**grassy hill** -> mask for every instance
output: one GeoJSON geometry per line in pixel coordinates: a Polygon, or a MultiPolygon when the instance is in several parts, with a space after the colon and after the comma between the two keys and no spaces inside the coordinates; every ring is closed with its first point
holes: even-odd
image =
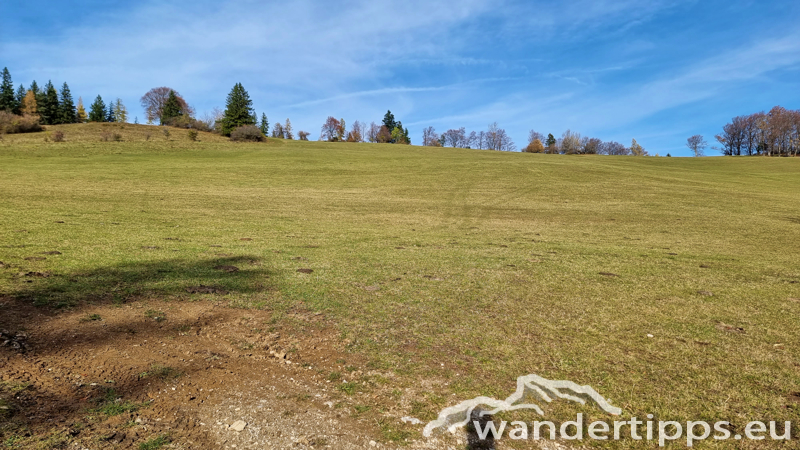
{"type": "MultiPolygon", "coordinates": [[[[45,142],[45,133],[5,136],[0,143],[0,261],[56,275],[27,282],[17,276],[19,269],[0,269],[0,294],[28,297],[42,305],[72,307],[86,301],[133,301],[146,295],[187,301],[186,285],[220,285],[230,292],[222,300],[236,306],[272,309],[280,314],[304,307],[334,317],[351,350],[369,358],[373,366],[396,371],[399,385],[438,380],[427,401],[413,413],[425,420],[433,419],[440,408],[479,394],[504,398],[513,391],[515,378],[528,373],[590,385],[631,415],[655,414],[663,420],[730,420],[741,430],[749,420],[799,420],[800,406],[791,395],[800,391],[800,246],[796,245],[800,222],[800,159],[734,158],[653,158],[545,155],[401,146],[271,140],[261,144],[237,144],[215,135],[201,133],[198,143],[188,140],[185,130],[172,129],[169,139],[156,127],[93,124],[47,127],[65,131],[66,142],[45,142]],[[40,262],[23,259],[53,249],[63,254],[40,262]],[[232,276],[213,268],[224,262],[242,269],[232,276]],[[121,143],[99,140],[109,130],[122,134],[121,143]]],[[[584,413],[598,418],[597,410],[586,406],[584,413]]]]}

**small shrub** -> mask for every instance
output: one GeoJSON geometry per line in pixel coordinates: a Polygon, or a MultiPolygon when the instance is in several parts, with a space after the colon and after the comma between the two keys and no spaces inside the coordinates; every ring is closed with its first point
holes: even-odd
{"type": "Polygon", "coordinates": [[[187,115],[182,115],[165,120],[163,124],[169,126],[178,128],[191,129],[195,129],[201,131],[213,131],[212,127],[206,122],[199,120],[187,115]]]}
{"type": "Polygon", "coordinates": [[[105,131],[100,135],[100,139],[102,142],[106,142],[112,139],[112,134],[109,132],[105,131]]]}
{"type": "Polygon", "coordinates": [[[145,134],[145,140],[148,141],[149,141],[152,135],[149,132],[145,134]]]}
{"type": "Polygon", "coordinates": [[[165,126],[162,130],[163,134],[164,134],[165,138],[169,139],[171,133],[170,132],[165,126]]]}
{"type": "Polygon", "coordinates": [[[299,140],[303,141],[307,141],[310,134],[309,132],[304,131],[300,131],[298,132],[299,140]]]}
{"type": "Polygon", "coordinates": [[[231,133],[230,139],[233,141],[241,141],[260,142],[264,141],[265,137],[259,128],[253,125],[244,125],[246,126],[239,127],[233,130],[231,133]]]}
{"type": "Polygon", "coordinates": [[[43,129],[39,123],[39,116],[27,115],[21,116],[10,113],[6,111],[0,111],[0,134],[26,133],[31,132],[37,132],[43,129]]]}
{"type": "Polygon", "coordinates": [[[56,130],[53,134],[53,141],[56,142],[63,142],[64,140],[65,134],[64,132],[60,130],[56,130]]]}
{"type": "Polygon", "coordinates": [[[188,137],[190,141],[197,141],[198,133],[198,131],[194,129],[189,129],[187,133],[188,137]]]}
{"type": "Polygon", "coordinates": [[[122,139],[122,135],[119,133],[113,133],[112,137],[115,142],[120,142],[124,139],[122,139]]]}

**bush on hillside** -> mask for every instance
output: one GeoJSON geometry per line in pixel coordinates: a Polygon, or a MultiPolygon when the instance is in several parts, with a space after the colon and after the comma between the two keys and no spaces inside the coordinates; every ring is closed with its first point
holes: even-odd
{"type": "Polygon", "coordinates": [[[233,141],[242,141],[261,142],[265,140],[265,137],[259,128],[253,125],[246,125],[234,129],[231,133],[230,139],[233,141]]]}
{"type": "Polygon", "coordinates": [[[211,132],[216,131],[212,128],[207,123],[184,114],[182,115],[164,120],[164,125],[180,128],[191,129],[207,132],[211,132]]]}
{"type": "Polygon", "coordinates": [[[56,142],[63,142],[65,137],[65,133],[64,132],[60,130],[56,130],[53,134],[53,141],[56,142]]]}
{"type": "Polygon", "coordinates": [[[0,134],[4,133],[7,134],[20,133],[37,132],[43,129],[39,123],[39,117],[34,115],[26,115],[22,116],[13,114],[6,111],[0,111],[0,134]]]}

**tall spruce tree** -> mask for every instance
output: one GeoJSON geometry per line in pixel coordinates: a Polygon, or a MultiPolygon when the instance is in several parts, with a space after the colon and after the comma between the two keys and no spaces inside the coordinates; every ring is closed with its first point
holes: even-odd
{"type": "Polygon", "coordinates": [[[555,138],[552,133],[549,133],[545,143],[546,147],[551,147],[555,146],[557,142],[555,138]]]}
{"type": "Polygon", "coordinates": [[[94,102],[91,104],[88,119],[91,122],[102,122],[106,121],[105,103],[100,95],[98,95],[94,102]]]}
{"type": "Polygon", "coordinates": [[[262,132],[265,136],[268,136],[269,132],[269,123],[267,117],[265,113],[262,113],[261,119],[260,128],[262,132]]]}
{"type": "Polygon", "coordinates": [[[178,117],[182,115],[183,113],[180,103],[177,96],[173,90],[170,90],[168,97],[162,109],[162,113],[160,119],[161,125],[169,124],[171,120],[178,117]]]}
{"type": "Polygon", "coordinates": [[[15,93],[10,73],[7,68],[4,68],[2,72],[2,81],[0,84],[0,110],[6,110],[10,112],[14,111],[16,102],[15,99],[15,93]]]}
{"type": "Polygon", "coordinates": [[[58,123],[59,117],[59,106],[58,93],[51,81],[48,81],[41,96],[42,100],[41,101],[37,100],[39,114],[41,118],[41,123],[45,125],[52,125],[58,123]]]}
{"type": "Polygon", "coordinates": [[[221,134],[225,136],[230,136],[232,130],[238,127],[246,125],[255,125],[255,115],[249,95],[243,87],[241,83],[236,83],[228,95],[226,103],[226,108],[222,122],[221,134]]]}
{"type": "Polygon", "coordinates": [[[13,113],[16,114],[21,115],[23,110],[24,102],[25,97],[27,92],[23,85],[21,83],[16,93],[15,101],[16,103],[13,113]]]}
{"type": "Polygon", "coordinates": [[[110,122],[112,123],[116,121],[116,117],[114,113],[114,102],[110,101],[108,105],[108,108],[106,114],[106,122],[110,122]]]}
{"type": "Polygon", "coordinates": [[[74,102],[68,86],[66,82],[63,83],[61,93],[61,99],[59,107],[60,110],[58,123],[66,124],[75,123],[76,121],[76,114],[74,102]]]}
{"type": "Polygon", "coordinates": [[[397,127],[397,123],[394,116],[389,109],[387,112],[384,117],[383,120],[383,125],[387,127],[387,128],[390,132],[396,128],[397,127]]]}

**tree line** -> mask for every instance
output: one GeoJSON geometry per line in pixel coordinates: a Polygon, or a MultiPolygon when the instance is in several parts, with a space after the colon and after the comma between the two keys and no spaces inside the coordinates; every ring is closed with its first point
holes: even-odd
{"type": "MultiPolygon", "coordinates": [[[[594,154],[617,155],[635,155],[644,156],[648,155],[647,151],[634,139],[629,147],[614,141],[605,142],[597,138],[583,137],[579,133],[568,130],[563,133],[559,139],[550,134],[546,137],[541,133],[531,129],[528,139],[528,143],[522,150],[523,152],[557,154],[594,154]]],[[[496,122],[489,125],[487,130],[478,132],[474,131],[467,133],[465,127],[450,129],[440,134],[431,126],[424,129],[422,139],[425,146],[485,149],[503,151],[516,151],[516,146],[505,130],[500,128],[496,122]]]]}
{"type": "Polygon", "coordinates": [[[411,144],[408,129],[403,126],[401,121],[397,121],[389,109],[383,119],[380,125],[373,122],[368,126],[363,122],[357,120],[353,122],[349,131],[347,131],[345,119],[337,119],[333,116],[329,116],[322,126],[319,140],[330,142],[365,142],[378,143],[411,144]]]}
{"type": "MultiPolygon", "coordinates": [[[[27,89],[21,84],[15,89],[7,66],[2,72],[0,87],[0,113],[5,114],[2,121],[16,124],[16,131],[39,131],[39,124],[50,125],[90,122],[128,122],[128,110],[119,97],[107,104],[99,94],[86,112],[81,97],[75,102],[66,81],[58,90],[51,81],[40,88],[35,79],[27,89]]],[[[259,121],[248,93],[240,83],[236,83],[228,95],[224,112],[216,108],[199,119],[195,115],[195,111],[176,90],[166,87],[153,88],[140,99],[148,123],[211,131],[230,137],[236,129],[247,127],[247,136],[265,138],[296,139],[290,119],[274,124],[271,130],[267,115],[262,113],[259,121]]],[[[715,138],[722,147],[713,147],[724,155],[797,156],[800,149],[800,111],[777,106],[769,111],[734,117],[715,138]]],[[[524,153],[626,155],[645,156],[649,154],[634,138],[629,147],[614,141],[606,141],[567,130],[557,139],[551,132],[548,136],[531,129],[524,153]]],[[[354,121],[348,131],[345,120],[329,116],[322,126],[319,140],[331,142],[358,142],[411,144],[408,130],[388,110],[380,124],[354,121]]],[[[484,131],[467,131],[464,127],[448,130],[440,134],[431,126],[422,129],[422,146],[469,148],[514,151],[517,147],[506,131],[495,122],[484,131]]],[[[702,156],[707,144],[702,135],[695,135],[687,139],[687,146],[695,156],[702,156]]],[[[295,135],[301,140],[308,140],[310,133],[301,130],[295,135]]],[[[15,128],[6,126],[0,131],[14,132],[15,128]]]]}
{"type": "Polygon", "coordinates": [[[35,80],[26,89],[21,83],[15,91],[10,72],[7,67],[2,70],[2,82],[0,82],[0,111],[36,120],[43,125],[49,125],[79,123],[88,121],[103,122],[125,122],[129,119],[127,109],[119,98],[106,105],[99,94],[91,105],[88,114],[84,106],[81,97],[75,102],[68,85],[65,81],[59,91],[50,80],[41,88],[35,80]]]}
{"type": "Polygon", "coordinates": [[[797,156],[800,149],[800,110],[789,110],[780,106],[775,106],[768,112],[759,112],[748,115],[734,117],[731,122],[724,125],[721,133],[715,136],[721,147],[714,147],[724,155],[730,156],[753,155],[776,156],[797,156]]]}

